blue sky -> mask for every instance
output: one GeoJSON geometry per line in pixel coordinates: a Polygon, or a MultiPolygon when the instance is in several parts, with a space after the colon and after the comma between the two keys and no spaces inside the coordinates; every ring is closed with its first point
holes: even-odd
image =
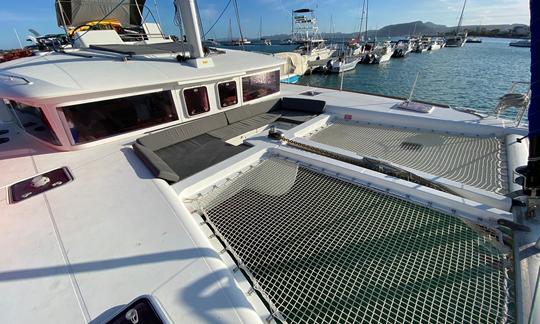
{"type": "MultiPolygon", "coordinates": [[[[290,28],[290,13],[292,9],[307,7],[315,8],[321,31],[329,31],[331,18],[333,17],[335,31],[350,32],[357,29],[362,0],[337,0],[315,1],[287,0],[238,0],[243,32],[250,38],[258,35],[260,16],[263,20],[263,34],[268,35],[288,32],[290,28]]],[[[372,0],[370,4],[369,21],[369,28],[383,27],[385,25],[419,20],[448,25],[456,25],[463,0],[372,0]]],[[[61,32],[61,28],[57,27],[54,8],[54,0],[20,0],[18,1],[3,1],[0,11],[0,48],[13,48],[19,46],[13,28],[17,30],[24,44],[29,28],[33,28],[44,34],[61,32]]],[[[529,0],[469,0],[464,19],[464,24],[480,24],[529,23],[529,0]]],[[[228,0],[198,0],[203,23],[206,28],[214,22],[228,0]]],[[[158,5],[165,31],[171,34],[178,34],[178,29],[173,23],[173,0],[155,0],[158,5]]],[[[227,37],[229,17],[236,24],[232,5],[208,37],[227,37]]],[[[147,0],[147,5],[154,11],[154,0],[147,0]]],[[[235,24],[233,34],[238,35],[238,29],[235,24]]]]}

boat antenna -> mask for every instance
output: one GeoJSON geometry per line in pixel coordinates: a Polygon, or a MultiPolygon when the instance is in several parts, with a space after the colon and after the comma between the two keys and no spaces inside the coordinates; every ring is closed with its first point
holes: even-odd
{"type": "Polygon", "coordinates": [[[20,48],[21,49],[23,49],[23,46],[21,40],[17,31],[16,28],[13,28],[13,30],[18,41],[20,48]]]}
{"type": "Polygon", "coordinates": [[[419,76],[419,72],[418,71],[414,82],[409,96],[406,102],[407,102],[407,106],[411,101],[412,103],[412,100],[416,87],[419,76]]]}
{"type": "Polygon", "coordinates": [[[291,10],[291,40],[295,39],[294,38],[294,10],[291,10]]]}

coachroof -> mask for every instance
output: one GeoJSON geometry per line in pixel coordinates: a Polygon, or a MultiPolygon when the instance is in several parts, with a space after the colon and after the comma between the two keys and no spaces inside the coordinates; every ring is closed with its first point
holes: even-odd
{"type": "Polygon", "coordinates": [[[90,50],[73,50],[71,54],[87,55],[88,57],[70,55],[69,53],[52,53],[41,56],[25,58],[0,64],[0,98],[37,99],[47,99],[127,89],[165,85],[194,83],[211,79],[225,78],[276,67],[283,64],[282,60],[266,55],[234,50],[224,50],[224,54],[211,55],[215,67],[203,68],[196,68],[186,63],[181,63],[176,60],[176,54],[167,54],[135,56],[128,59],[121,55],[90,50]],[[15,79],[5,77],[14,75],[15,79]]]}

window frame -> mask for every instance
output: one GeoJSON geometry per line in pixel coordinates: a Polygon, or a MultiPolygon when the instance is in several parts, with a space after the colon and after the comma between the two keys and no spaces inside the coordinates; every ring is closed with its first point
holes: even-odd
{"type": "Polygon", "coordinates": [[[216,98],[218,105],[218,109],[221,110],[225,110],[235,108],[240,106],[241,104],[241,86],[239,80],[235,79],[230,79],[232,80],[226,80],[217,82],[215,86],[216,98]],[[219,85],[222,84],[227,83],[231,83],[229,82],[234,82],[236,85],[236,94],[237,100],[236,104],[227,106],[226,107],[222,107],[221,103],[221,99],[219,89],[219,85]]]}
{"type": "Polygon", "coordinates": [[[181,99],[186,118],[191,119],[198,118],[206,115],[212,113],[212,103],[210,99],[210,94],[211,92],[209,91],[210,87],[208,85],[204,84],[203,85],[191,86],[182,88],[179,92],[181,99]],[[189,112],[187,103],[185,95],[185,91],[188,90],[198,89],[199,88],[205,88],[209,110],[205,112],[192,115],[189,112]]]}
{"type": "Polygon", "coordinates": [[[272,96],[274,96],[280,93],[281,91],[281,83],[280,76],[281,78],[281,73],[279,69],[271,69],[273,70],[268,70],[250,74],[245,75],[240,78],[240,97],[242,100],[242,104],[247,103],[251,104],[263,101],[268,98],[272,96]],[[267,74],[269,73],[277,73],[278,75],[278,91],[258,98],[249,100],[247,101],[244,100],[244,90],[243,79],[262,74],[267,74]]]}
{"type": "Polygon", "coordinates": [[[131,93],[126,93],[119,95],[95,98],[62,103],[55,107],[61,124],[64,130],[64,133],[69,142],[72,147],[88,147],[98,145],[104,142],[110,142],[129,137],[138,134],[146,133],[156,129],[165,128],[183,121],[182,117],[179,110],[178,100],[174,90],[167,89],[152,90],[154,91],[150,91],[131,93]],[[95,140],[81,143],[77,143],[74,138],[65,115],[64,109],[74,106],[94,103],[98,103],[104,101],[112,100],[144,95],[149,95],[162,92],[167,92],[170,94],[173,107],[177,117],[175,120],[168,122],[134,130],[105,137],[95,140]]]}
{"type": "Polygon", "coordinates": [[[46,144],[51,146],[58,147],[63,145],[61,140],[46,113],[46,109],[41,106],[35,106],[13,100],[3,99],[7,107],[9,112],[16,122],[19,128],[24,131],[24,133],[46,144]],[[41,115],[40,117],[42,122],[47,124],[45,126],[48,130],[52,138],[52,141],[49,141],[38,136],[28,131],[21,120],[14,107],[13,103],[18,104],[24,105],[31,108],[38,110],[41,115]]]}

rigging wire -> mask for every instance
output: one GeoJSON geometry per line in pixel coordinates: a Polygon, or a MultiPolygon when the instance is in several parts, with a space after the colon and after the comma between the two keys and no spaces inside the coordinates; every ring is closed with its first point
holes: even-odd
{"type": "Polygon", "coordinates": [[[240,43],[242,47],[242,50],[245,50],[243,33],[242,30],[241,26],[240,17],[237,0],[234,0],[235,10],[237,21],[239,29],[240,37],[240,43]]]}
{"type": "Polygon", "coordinates": [[[214,23],[206,32],[203,36],[204,39],[205,37],[205,36],[213,30],[213,29],[220,20],[228,8],[232,1],[233,0],[229,0],[225,7],[224,8],[221,12],[218,17],[214,23]]]}
{"type": "Polygon", "coordinates": [[[198,2],[199,1],[193,1],[195,2],[196,12],[197,13],[199,26],[201,30],[203,36],[202,37],[203,40],[205,40],[205,38],[206,32],[205,34],[202,20],[202,17],[200,13],[198,2]]]}

